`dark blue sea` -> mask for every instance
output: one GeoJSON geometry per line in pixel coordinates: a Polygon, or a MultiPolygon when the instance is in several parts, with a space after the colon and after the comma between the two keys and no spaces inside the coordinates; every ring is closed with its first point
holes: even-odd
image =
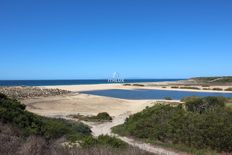
{"type": "MultiPolygon", "coordinates": [[[[90,84],[105,84],[109,83],[107,79],[100,79],[94,80],[91,79],[87,80],[0,80],[0,86],[44,86],[61,85],[73,85],[90,84]]],[[[181,79],[126,79],[125,78],[124,83],[128,83],[145,82],[153,82],[170,81],[174,81],[183,80],[181,79]]]]}

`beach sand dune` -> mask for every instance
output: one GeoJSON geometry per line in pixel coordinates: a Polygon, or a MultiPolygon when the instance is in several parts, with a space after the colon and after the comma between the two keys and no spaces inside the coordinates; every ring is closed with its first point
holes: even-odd
{"type": "Polygon", "coordinates": [[[94,115],[98,114],[100,112],[108,112],[110,115],[115,116],[128,112],[133,113],[140,111],[151,104],[154,101],[148,100],[128,100],[106,97],[91,95],[83,94],[75,93],[77,94],[72,94],[68,95],[34,98],[23,100],[22,101],[23,103],[27,105],[27,110],[40,115],[53,117],[54,116],[66,116],[71,114],[94,115]]]}

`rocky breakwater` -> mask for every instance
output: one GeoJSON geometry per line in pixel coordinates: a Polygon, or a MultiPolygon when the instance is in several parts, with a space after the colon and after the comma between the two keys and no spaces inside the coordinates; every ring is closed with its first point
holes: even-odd
{"type": "Polygon", "coordinates": [[[2,93],[10,97],[18,99],[23,99],[37,97],[42,97],[53,96],[66,94],[71,93],[70,91],[58,89],[51,89],[39,87],[31,87],[17,86],[15,87],[0,87],[0,93],[2,93]]]}

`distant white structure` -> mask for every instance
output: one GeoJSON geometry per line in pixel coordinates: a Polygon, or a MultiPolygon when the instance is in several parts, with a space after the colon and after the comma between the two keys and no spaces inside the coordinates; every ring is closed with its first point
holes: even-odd
{"type": "Polygon", "coordinates": [[[124,78],[121,78],[120,74],[118,72],[114,72],[111,78],[108,79],[108,82],[111,83],[124,83],[124,78]]]}

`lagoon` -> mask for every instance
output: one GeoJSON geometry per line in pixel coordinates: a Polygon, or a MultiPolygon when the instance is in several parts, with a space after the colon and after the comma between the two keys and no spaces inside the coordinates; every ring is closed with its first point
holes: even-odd
{"type": "Polygon", "coordinates": [[[206,97],[207,96],[221,96],[225,97],[232,98],[232,93],[227,93],[201,92],[185,91],[167,90],[160,90],[142,89],[125,90],[123,89],[110,89],[106,90],[100,90],[86,91],[82,91],[79,93],[94,95],[109,97],[124,99],[137,100],[146,100],[159,99],[163,99],[166,97],[170,97],[175,100],[179,100],[185,97],[192,96],[206,97]]]}

